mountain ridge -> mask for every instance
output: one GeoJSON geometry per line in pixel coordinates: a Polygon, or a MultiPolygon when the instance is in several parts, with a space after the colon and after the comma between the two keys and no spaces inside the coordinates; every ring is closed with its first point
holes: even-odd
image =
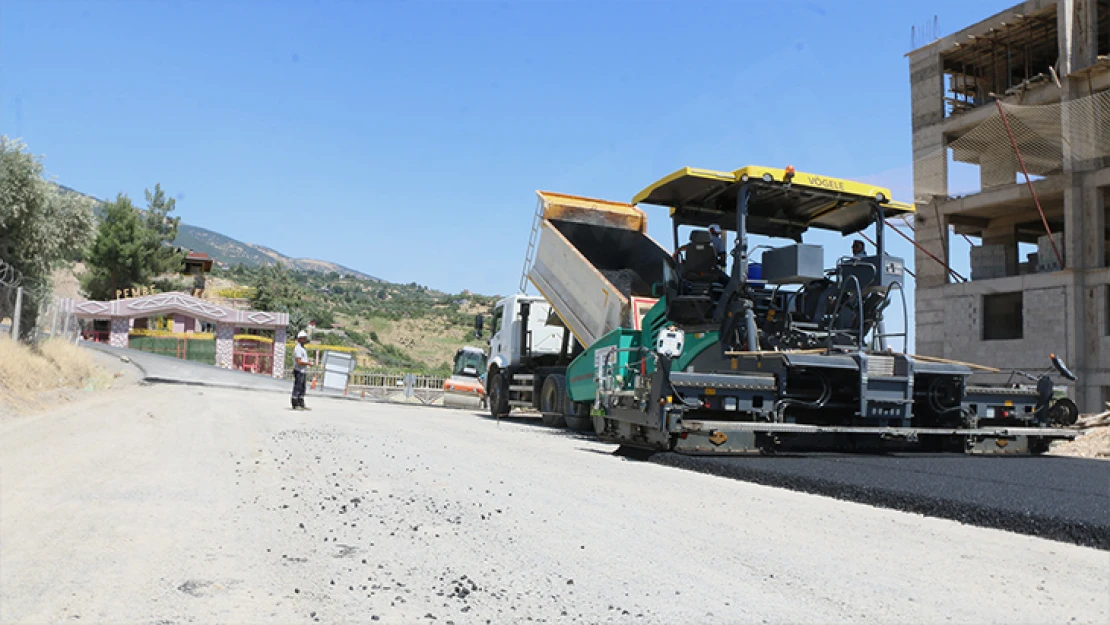
{"type": "MultiPolygon", "coordinates": [[[[192,251],[206,254],[215,261],[228,266],[239,265],[250,267],[258,267],[280,263],[291,269],[321,273],[333,272],[375,282],[385,283],[385,280],[331,261],[304,257],[299,258],[289,256],[269,247],[260,244],[244,242],[210,229],[181,222],[178,227],[178,234],[172,244],[192,251]]],[[[54,183],[62,192],[76,195],[92,200],[96,205],[96,214],[100,217],[100,208],[106,201],[63,185],[54,183]]]]}

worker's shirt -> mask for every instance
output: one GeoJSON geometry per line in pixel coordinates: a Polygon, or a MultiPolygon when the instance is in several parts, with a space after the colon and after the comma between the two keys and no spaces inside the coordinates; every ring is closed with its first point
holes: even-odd
{"type": "Polygon", "coordinates": [[[308,361],[308,356],[307,351],[304,346],[298,343],[294,349],[294,371],[299,372],[307,372],[307,365],[300,364],[301,361],[308,361]]]}
{"type": "Polygon", "coordinates": [[[718,260],[718,264],[722,267],[727,265],[726,247],[722,237],[711,233],[711,244],[718,260]]]}
{"type": "Polygon", "coordinates": [[[715,235],[711,234],[711,243],[713,247],[715,254],[720,255],[726,253],[726,249],[725,244],[723,240],[719,235],[715,235]]]}

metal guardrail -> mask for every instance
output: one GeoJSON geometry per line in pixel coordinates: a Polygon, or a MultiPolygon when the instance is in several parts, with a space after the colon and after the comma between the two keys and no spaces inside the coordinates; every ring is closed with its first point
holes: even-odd
{"type": "MultiPolygon", "coordinates": [[[[442,376],[419,376],[411,373],[356,371],[349,376],[346,394],[350,396],[361,396],[386,401],[408,402],[415,400],[425,405],[435,405],[442,404],[444,393],[444,383],[446,378],[442,376]]],[[[322,385],[324,371],[322,367],[309,367],[308,374],[309,383],[315,378],[318,387],[322,385]]],[[[292,380],[293,376],[292,368],[288,368],[285,373],[285,379],[292,380]]]]}

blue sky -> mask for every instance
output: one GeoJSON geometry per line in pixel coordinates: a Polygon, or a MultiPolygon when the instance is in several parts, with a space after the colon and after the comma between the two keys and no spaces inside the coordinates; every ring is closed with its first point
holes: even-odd
{"type": "MultiPolygon", "coordinates": [[[[938,19],[942,35],[987,17],[1012,3],[933,0],[926,2],[469,2],[57,1],[7,0],[0,5],[0,133],[24,139],[60,183],[103,198],[123,192],[138,200],[157,181],[177,199],[182,220],[296,256],[329,259],[395,282],[416,282],[443,290],[509,294],[517,286],[538,188],[625,201],[652,181],[685,165],[728,170],[747,164],[762,164],[872,181],[891,187],[899,199],[911,200],[911,153],[908,68],[911,26],[938,19]]],[[[653,236],[670,248],[666,210],[647,206],[653,236]]],[[[819,236],[828,260],[849,244],[836,237],[819,236]]],[[[890,251],[912,260],[911,247],[893,234],[890,251]]]]}

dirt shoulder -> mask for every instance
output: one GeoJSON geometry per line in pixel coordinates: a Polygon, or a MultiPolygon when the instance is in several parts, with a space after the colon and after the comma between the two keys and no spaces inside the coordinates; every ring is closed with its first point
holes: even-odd
{"type": "Polygon", "coordinates": [[[0,337],[0,420],[12,419],[39,413],[82,400],[102,392],[133,385],[141,378],[140,372],[134,367],[113,356],[90,351],[61,340],[49,340],[37,347],[18,344],[5,337],[0,337]]]}
{"type": "Polygon", "coordinates": [[[1049,452],[1051,455],[1110,460],[1110,425],[1100,425],[1086,428],[1078,438],[1072,441],[1055,443],[1049,452]]]}

